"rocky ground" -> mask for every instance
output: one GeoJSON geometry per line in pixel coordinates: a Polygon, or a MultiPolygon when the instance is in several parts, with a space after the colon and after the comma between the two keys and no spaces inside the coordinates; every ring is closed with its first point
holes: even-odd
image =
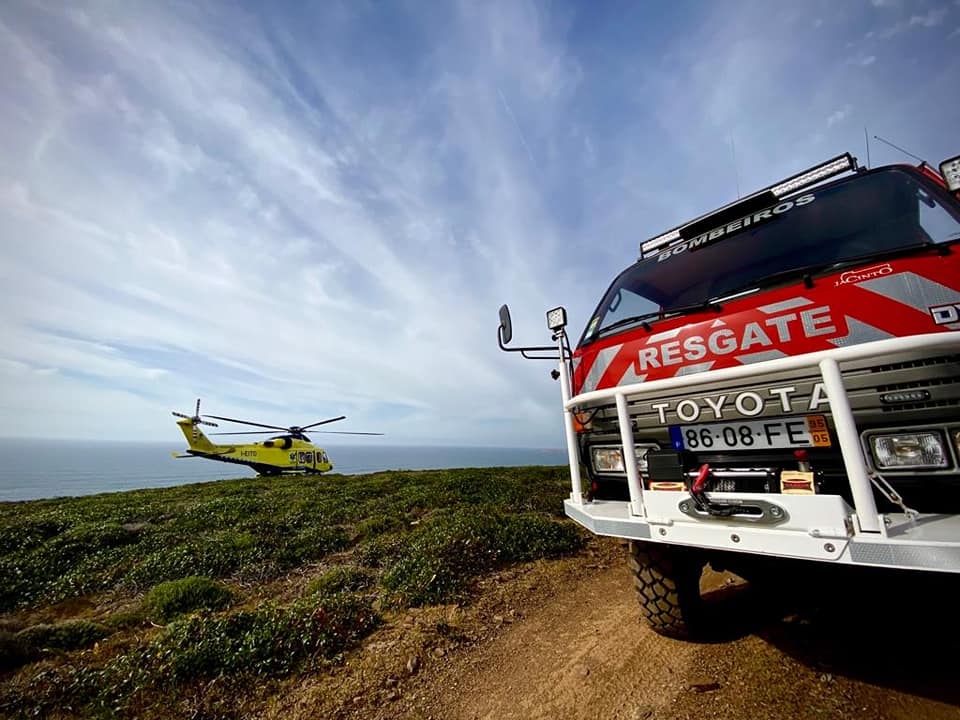
{"type": "Polygon", "coordinates": [[[915,583],[907,576],[888,574],[831,591],[826,585],[806,590],[823,601],[794,608],[788,591],[774,597],[752,591],[724,575],[708,578],[706,587],[723,625],[712,642],[698,644],[667,639],[654,634],[641,623],[622,544],[603,539],[575,559],[536,562],[482,580],[480,598],[469,605],[414,609],[394,618],[328,675],[307,681],[291,679],[261,716],[270,718],[415,719],[603,718],[622,719],[871,717],[897,719],[960,718],[960,688],[953,668],[960,643],[955,610],[957,584],[915,583]]]}

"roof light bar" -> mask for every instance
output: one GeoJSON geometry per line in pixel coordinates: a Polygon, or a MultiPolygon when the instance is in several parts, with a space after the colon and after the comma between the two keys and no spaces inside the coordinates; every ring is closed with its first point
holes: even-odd
{"type": "Polygon", "coordinates": [[[778,198],[844,172],[856,169],[856,161],[848,152],[827,162],[803,172],[769,188],[778,198]]]}
{"type": "Polygon", "coordinates": [[[857,170],[858,166],[857,161],[850,153],[845,153],[727,205],[643,242],[640,247],[640,259],[656,253],[665,247],[677,242],[690,235],[691,226],[696,226],[699,232],[714,219],[719,223],[719,216],[735,215],[737,211],[764,201],[764,194],[769,201],[771,195],[778,199],[845,172],[857,170]]]}
{"type": "Polygon", "coordinates": [[[641,255],[645,254],[655,249],[659,248],[681,238],[679,230],[675,229],[647,241],[641,244],[641,255]]]}

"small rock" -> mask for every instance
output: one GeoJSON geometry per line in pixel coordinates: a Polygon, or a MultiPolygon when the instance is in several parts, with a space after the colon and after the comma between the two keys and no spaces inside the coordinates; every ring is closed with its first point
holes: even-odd
{"type": "Polygon", "coordinates": [[[436,657],[441,657],[445,656],[446,652],[444,648],[440,647],[436,647],[438,648],[434,648],[433,653],[436,657]]]}
{"type": "Polygon", "coordinates": [[[687,683],[688,690],[697,693],[703,693],[715,691],[721,688],[720,683],[706,679],[699,679],[687,683]]]}
{"type": "Polygon", "coordinates": [[[834,678],[832,674],[830,673],[824,673],[820,675],[820,681],[825,683],[832,682],[834,678]]]}
{"type": "Polygon", "coordinates": [[[494,615],[493,618],[493,622],[499,625],[499,624],[503,624],[505,618],[501,615],[494,615]]]}
{"type": "Polygon", "coordinates": [[[577,668],[578,674],[584,677],[588,677],[590,673],[590,669],[587,665],[582,665],[577,668]]]}
{"type": "Polygon", "coordinates": [[[420,667],[421,663],[419,656],[411,656],[408,660],[406,664],[406,670],[409,675],[413,675],[417,673],[420,667]]]}

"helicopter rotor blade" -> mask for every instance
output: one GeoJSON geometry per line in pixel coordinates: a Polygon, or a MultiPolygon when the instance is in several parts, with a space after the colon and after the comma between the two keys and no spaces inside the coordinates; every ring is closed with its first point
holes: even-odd
{"type": "Polygon", "coordinates": [[[204,420],[198,420],[196,424],[205,425],[215,427],[219,427],[219,424],[204,420]]]}
{"type": "Polygon", "coordinates": [[[322,425],[346,419],[346,416],[341,416],[337,417],[324,420],[305,426],[301,426],[299,429],[302,431],[305,430],[322,425]]]}
{"type": "Polygon", "coordinates": [[[229,432],[225,432],[209,433],[212,435],[239,435],[262,434],[270,434],[275,436],[276,432],[272,430],[268,431],[249,431],[229,432]]]}
{"type": "Polygon", "coordinates": [[[204,417],[217,419],[236,423],[277,430],[288,431],[289,428],[258,423],[214,415],[204,415],[204,417]]]}
{"type": "Polygon", "coordinates": [[[177,417],[180,417],[186,419],[191,419],[191,416],[175,411],[173,411],[172,414],[177,417]]]}
{"type": "Polygon", "coordinates": [[[357,435],[366,435],[381,436],[385,433],[365,432],[359,432],[337,431],[314,431],[315,433],[334,434],[357,435]]]}
{"type": "Polygon", "coordinates": [[[200,406],[200,398],[198,398],[196,402],[196,406],[195,417],[199,418],[200,416],[199,412],[200,406]]]}

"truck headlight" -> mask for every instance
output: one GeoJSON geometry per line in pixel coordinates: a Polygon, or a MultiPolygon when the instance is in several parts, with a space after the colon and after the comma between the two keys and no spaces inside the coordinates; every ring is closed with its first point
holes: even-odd
{"type": "Polygon", "coordinates": [[[618,447],[596,447],[591,450],[593,469],[599,473],[624,473],[625,469],[623,461],[622,450],[618,447]]]}
{"type": "Polygon", "coordinates": [[[941,433],[934,431],[924,431],[922,432],[907,432],[894,434],[874,435],[870,440],[872,452],[878,469],[915,468],[946,468],[949,464],[948,455],[941,433]]]}
{"type": "MultiPolygon", "coordinates": [[[[620,446],[591,447],[591,458],[594,471],[598,473],[608,473],[625,474],[625,469],[622,451],[620,446]]],[[[645,473],[648,469],[646,454],[651,449],[660,448],[654,443],[641,443],[634,446],[635,456],[638,470],[645,473]]]]}

